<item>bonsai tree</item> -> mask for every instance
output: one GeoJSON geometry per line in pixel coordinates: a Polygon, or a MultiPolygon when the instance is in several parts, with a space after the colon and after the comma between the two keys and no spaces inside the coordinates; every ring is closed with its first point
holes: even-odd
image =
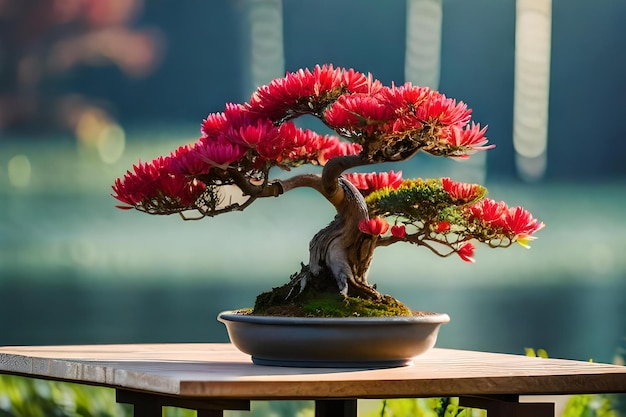
{"type": "Polygon", "coordinates": [[[200,138],[194,143],[180,147],[167,156],[137,164],[113,185],[114,197],[123,203],[119,208],[134,208],[149,214],[179,214],[185,219],[197,219],[245,209],[258,198],[277,197],[298,187],[310,187],[335,207],[337,216],[311,239],[309,261],[283,286],[258,298],[256,309],[258,313],[278,313],[274,305],[295,306],[310,292],[338,294],[343,298],[367,300],[377,304],[398,306],[396,300],[379,292],[368,280],[368,271],[376,248],[403,242],[426,248],[442,258],[455,254],[465,261],[473,262],[474,242],[481,242],[492,248],[510,247],[515,241],[525,247],[543,225],[524,209],[489,199],[484,186],[457,182],[449,178],[433,179],[403,179],[401,172],[367,173],[348,172],[356,168],[408,160],[420,151],[449,158],[468,158],[472,153],[492,148],[485,136],[486,128],[471,120],[471,111],[464,102],[455,100],[431,89],[410,84],[385,86],[367,74],[326,65],[290,73],[257,89],[246,104],[227,104],[223,112],[209,114],[202,124],[200,138]],[[334,136],[300,128],[292,121],[303,115],[313,115],[331,130],[334,136]],[[323,168],[306,172],[294,169],[307,164],[323,168]],[[276,169],[290,172],[279,179],[269,176],[276,169]]]}

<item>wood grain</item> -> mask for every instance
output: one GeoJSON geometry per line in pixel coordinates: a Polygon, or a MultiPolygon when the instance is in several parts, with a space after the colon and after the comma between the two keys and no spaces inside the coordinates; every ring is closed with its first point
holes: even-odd
{"type": "Polygon", "coordinates": [[[626,367],[606,364],[436,348],[414,359],[413,365],[398,368],[370,370],[363,369],[288,368],[253,365],[248,356],[241,353],[229,344],[144,344],[136,345],[43,346],[0,348],[0,373],[23,375],[186,397],[237,399],[254,399],[391,398],[441,396],[538,395],[597,393],[626,393],[626,367]]]}

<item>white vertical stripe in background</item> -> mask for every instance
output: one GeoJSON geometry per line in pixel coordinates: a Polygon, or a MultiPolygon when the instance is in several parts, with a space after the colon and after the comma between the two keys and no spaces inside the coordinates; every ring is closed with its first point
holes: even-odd
{"type": "Polygon", "coordinates": [[[516,156],[516,166],[519,177],[528,181],[538,180],[542,178],[547,167],[548,113],[550,77],[552,5],[551,0],[517,0],[516,7],[515,70],[513,141],[516,156]]]}
{"type": "Polygon", "coordinates": [[[245,3],[249,32],[249,43],[248,56],[249,62],[247,66],[249,73],[245,75],[245,100],[249,100],[248,94],[255,90],[258,86],[265,85],[274,79],[285,75],[285,65],[283,35],[283,13],[281,0],[249,0],[245,3]]]}
{"type": "MultiPolygon", "coordinates": [[[[427,86],[433,89],[439,89],[441,58],[441,43],[443,14],[442,5],[442,0],[406,0],[406,40],[405,63],[405,81],[409,81],[415,85],[427,86]]],[[[486,168],[487,156],[485,152],[478,152],[469,159],[457,164],[449,165],[449,175],[455,179],[470,182],[484,182],[486,175],[486,168]]]]}
{"type": "Polygon", "coordinates": [[[440,71],[442,14],[442,0],[407,0],[407,6],[405,68],[405,81],[409,81],[416,85],[427,86],[437,90],[439,85],[440,71]]]}

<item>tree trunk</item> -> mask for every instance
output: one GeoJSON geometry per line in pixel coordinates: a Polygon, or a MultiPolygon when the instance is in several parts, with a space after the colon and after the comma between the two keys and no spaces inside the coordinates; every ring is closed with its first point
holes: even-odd
{"type": "Polygon", "coordinates": [[[318,282],[333,280],[336,284],[338,291],[345,296],[359,297],[378,301],[382,300],[382,295],[367,282],[367,275],[372,259],[378,237],[362,233],[358,228],[359,221],[368,218],[367,206],[363,197],[356,187],[340,176],[339,184],[343,188],[344,197],[340,203],[336,205],[337,215],[331,223],[315,235],[309,244],[310,254],[308,271],[303,271],[304,275],[300,277],[300,287],[318,282]]]}

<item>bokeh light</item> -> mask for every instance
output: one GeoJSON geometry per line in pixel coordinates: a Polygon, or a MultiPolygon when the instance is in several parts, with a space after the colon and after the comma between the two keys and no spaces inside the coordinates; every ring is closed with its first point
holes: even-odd
{"type": "Polygon", "coordinates": [[[8,176],[9,182],[12,186],[21,188],[26,187],[30,184],[32,172],[31,165],[29,158],[26,155],[20,154],[11,158],[8,162],[8,176]]]}

